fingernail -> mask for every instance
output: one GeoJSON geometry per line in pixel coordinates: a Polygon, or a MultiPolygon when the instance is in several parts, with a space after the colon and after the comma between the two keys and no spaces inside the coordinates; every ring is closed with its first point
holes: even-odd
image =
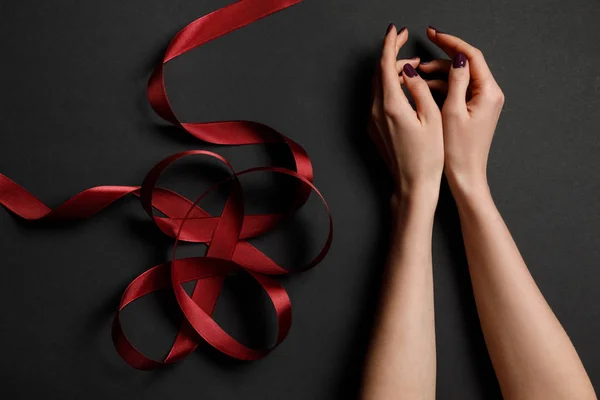
{"type": "Polygon", "coordinates": [[[461,53],[457,53],[454,58],[453,63],[453,68],[464,68],[466,65],[467,60],[465,54],[461,53]]]}
{"type": "Polygon", "coordinates": [[[409,77],[414,77],[418,75],[417,71],[415,70],[413,66],[407,63],[403,66],[403,70],[405,74],[409,77]]]}
{"type": "Polygon", "coordinates": [[[429,25],[429,28],[433,30],[437,33],[444,33],[443,31],[439,30],[438,29],[431,25],[429,25]]]}
{"type": "Polygon", "coordinates": [[[387,34],[394,28],[394,24],[392,23],[391,22],[387,29],[386,34],[387,34]]]}
{"type": "Polygon", "coordinates": [[[428,60],[424,60],[426,61],[421,61],[420,63],[421,65],[428,64],[432,61],[428,60]]]}
{"type": "Polygon", "coordinates": [[[406,30],[406,26],[401,27],[398,31],[398,35],[399,35],[405,31],[406,30]]]}

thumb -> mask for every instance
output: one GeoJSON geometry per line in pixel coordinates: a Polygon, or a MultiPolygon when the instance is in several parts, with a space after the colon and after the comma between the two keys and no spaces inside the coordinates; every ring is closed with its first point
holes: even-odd
{"type": "Polygon", "coordinates": [[[450,69],[448,80],[448,92],[445,106],[449,107],[454,111],[466,111],[466,97],[468,88],[470,81],[470,76],[469,65],[466,56],[462,53],[458,52],[453,59],[452,67],[450,69]]]}

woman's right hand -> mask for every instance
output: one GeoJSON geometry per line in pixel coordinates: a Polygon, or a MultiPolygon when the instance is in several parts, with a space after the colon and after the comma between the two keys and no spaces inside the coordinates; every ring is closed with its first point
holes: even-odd
{"type": "Polygon", "coordinates": [[[428,38],[443,50],[452,60],[435,60],[418,66],[425,73],[440,72],[448,73],[448,85],[441,81],[429,81],[430,88],[447,90],[447,96],[442,109],[442,114],[445,156],[445,172],[454,196],[460,196],[482,188],[487,188],[486,170],[489,151],[496,126],[504,101],[504,96],[488,67],[481,51],[455,36],[438,31],[430,27],[427,31],[428,38]]]}

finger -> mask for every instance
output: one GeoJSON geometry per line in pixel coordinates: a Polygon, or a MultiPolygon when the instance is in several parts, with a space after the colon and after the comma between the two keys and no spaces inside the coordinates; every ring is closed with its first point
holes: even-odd
{"type": "MultiPolygon", "coordinates": [[[[392,97],[399,98],[401,93],[401,89],[397,79],[397,74],[395,68],[395,63],[397,55],[397,42],[401,42],[401,39],[397,41],[398,37],[394,24],[389,24],[387,32],[384,41],[381,60],[380,61],[380,70],[384,97],[392,97]]],[[[404,34],[403,37],[407,38],[404,34]]]]}
{"type": "Polygon", "coordinates": [[[450,69],[452,64],[452,60],[442,59],[438,59],[425,62],[421,62],[418,67],[419,70],[423,72],[428,74],[433,73],[448,73],[450,69]]]}
{"type": "Polygon", "coordinates": [[[447,54],[453,59],[457,53],[463,53],[469,62],[470,66],[470,74],[474,82],[478,82],[495,81],[481,51],[468,43],[457,37],[438,30],[430,26],[427,30],[427,35],[429,39],[437,45],[447,54]]]}
{"type": "Polygon", "coordinates": [[[410,59],[402,59],[397,61],[396,64],[396,68],[398,72],[399,76],[399,81],[402,86],[404,83],[404,79],[402,74],[402,70],[403,66],[407,63],[412,64],[413,68],[417,68],[419,64],[420,60],[420,58],[418,57],[414,57],[410,59]]]}
{"type": "Polygon", "coordinates": [[[439,116],[439,110],[437,105],[426,82],[419,76],[417,72],[411,64],[406,63],[403,68],[403,74],[405,85],[413,98],[417,109],[417,114],[422,123],[426,120],[432,120],[438,116],[439,116]]]}
{"type": "Polygon", "coordinates": [[[470,80],[470,74],[468,62],[466,56],[460,52],[455,55],[452,66],[449,73],[448,80],[448,92],[447,99],[444,106],[447,107],[452,107],[453,111],[463,112],[467,112],[466,98],[470,80]]]}
{"type": "Polygon", "coordinates": [[[413,68],[417,68],[418,67],[420,62],[420,58],[418,57],[412,57],[414,58],[406,59],[401,59],[396,61],[396,69],[398,74],[402,74],[402,70],[403,66],[407,63],[412,64],[413,68]]]}
{"type": "Polygon", "coordinates": [[[387,155],[384,144],[377,126],[376,121],[380,120],[382,116],[382,105],[383,99],[382,99],[381,76],[377,69],[373,77],[372,101],[371,116],[371,120],[368,127],[368,132],[385,159],[387,155]]]}
{"type": "Polygon", "coordinates": [[[443,80],[439,80],[435,79],[437,80],[426,80],[426,82],[428,86],[431,91],[436,91],[445,94],[448,92],[448,82],[447,82],[443,80]]]}
{"type": "Polygon", "coordinates": [[[368,127],[368,132],[379,151],[389,169],[393,170],[391,163],[392,157],[389,139],[378,126],[379,121],[383,118],[383,99],[381,81],[381,74],[376,70],[373,80],[373,101],[371,114],[372,118],[368,127]]]}
{"type": "Polygon", "coordinates": [[[384,107],[388,106],[394,108],[400,107],[400,112],[412,109],[401,87],[395,65],[397,54],[396,48],[401,48],[406,41],[408,36],[406,30],[398,37],[394,24],[390,24],[385,37],[380,65],[380,69],[382,84],[384,107]]]}
{"type": "Polygon", "coordinates": [[[401,48],[406,42],[406,41],[408,37],[408,32],[407,28],[404,26],[399,29],[397,33],[396,46],[396,55],[398,54],[401,48]]]}

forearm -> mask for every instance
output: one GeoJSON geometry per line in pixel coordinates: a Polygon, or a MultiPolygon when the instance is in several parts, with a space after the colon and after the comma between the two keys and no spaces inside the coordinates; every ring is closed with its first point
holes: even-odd
{"type": "Polygon", "coordinates": [[[493,201],[486,183],[467,192],[453,189],[458,206],[475,299],[486,343],[505,398],[512,399],[595,399],[593,389],[579,358],[566,333],[548,305],[529,272],[517,248],[493,201]]]}
{"type": "Polygon", "coordinates": [[[437,197],[433,199],[415,196],[401,201],[397,208],[394,228],[386,272],[384,276],[381,299],[375,332],[372,341],[364,377],[363,399],[435,399],[435,338],[431,246],[433,219],[437,197]]]}

